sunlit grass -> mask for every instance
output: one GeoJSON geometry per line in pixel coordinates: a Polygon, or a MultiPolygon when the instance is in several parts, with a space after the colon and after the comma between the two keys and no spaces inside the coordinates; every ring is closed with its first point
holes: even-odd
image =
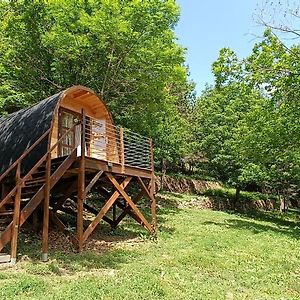
{"type": "MultiPolygon", "coordinates": [[[[298,227],[297,212],[292,212],[286,216],[275,213],[254,213],[247,215],[196,209],[178,209],[178,202],[190,201],[192,196],[186,196],[167,194],[159,203],[159,219],[160,229],[157,241],[150,239],[143,229],[131,222],[126,222],[113,235],[111,247],[100,253],[93,251],[86,251],[79,254],[51,250],[51,260],[47,264],[39,262],[39,245],[28,245],[20,249],[29,256],[28,260],[19,261],[15,268],[0,271],[0,299],[206,299],[300,299],[300,262],[299,241],[300,231],[298,227]],[[130,239],[124,239],[124,232],[131,233],[130,239]]],[[[103,227],[109,236],[108,227],[103,227]]]]}

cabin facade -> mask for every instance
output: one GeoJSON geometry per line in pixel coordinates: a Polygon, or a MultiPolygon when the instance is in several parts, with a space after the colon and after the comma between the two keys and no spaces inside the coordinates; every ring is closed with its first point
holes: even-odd
{"type": "Polygon", "coordinates": [[[41,226],[43,233],[42,259],[47,261],[49,224],[54,224],[61,230],[68,233],[77,249],[81,251],[85,242],[102,219],[114,229],[128,214],[153,234],[156,230],[156,204],[154,194],[154,173],[152,140],[123,128],[115,126],[111,115],[106,105],[96,93],[84,86],[75,86],[48,98],[29,108],[24,109],[0,119],[0,218],[4,219],[0,239],[0,251],[10,251],[10,255],[0,255],[0,260],[16,263],[18,233],[23,224],[34,219],[36,227],[41,226]],[[147,220],[136,205],[145,196],[150,199],[151,221],[147,220]],[[71,215],[76,223],[76,232],[68,232],[68,227],[63,218],[65,214],[71,215]],[[91,200],[90,194],[99,196],[102,200],[95,205],[91,200]],[[86,226],[85,214],[94,214],[93,220],[86,226]],[[35,214],[42,217],[31,217],[35,214]]]}

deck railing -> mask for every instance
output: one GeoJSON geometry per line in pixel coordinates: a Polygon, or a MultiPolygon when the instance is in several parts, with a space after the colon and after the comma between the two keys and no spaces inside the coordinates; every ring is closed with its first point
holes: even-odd
{"type": "Polygon", "coordinates": [[[125,128],[113,125],[103,120],[98,120],[90,118],[87,118],[85,129],[85,143],[86,147],[85,151],[85,155],[89,157],[122,164],[124,166],[131,166],[146,169],[152,169],[152,143],[150,139],[125,128]]]}

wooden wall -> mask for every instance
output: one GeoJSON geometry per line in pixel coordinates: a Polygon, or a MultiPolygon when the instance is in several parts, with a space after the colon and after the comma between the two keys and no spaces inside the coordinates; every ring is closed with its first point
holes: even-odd
{"type": "MultiPolygon", "coordinates": [[[[80,89],[74,91],[74,90],[69,93],[67,92],[60,102],[58,107],[64,108],[77,113],[81,114],[83,108],[87,117],[98,120],[105,120],[108,130],[109,137],[106,152],[106,159],[109,161],[119,162],[119,157],[118,150],[116,142],[116,137],[112,133],[113,122],[111,116],[103,102],[96,95],[89,91],[78,88],[80,89]]],[[[51,138],[51,146],[55,144],[58,140],[59,124],[59,114],[58,116],[59,109],[57,109],[54,119],[53,124],[51,138]]],[[[52,158],[58,157],[58,149],[56,146],[55,150],[51,154],[52,158]]],[[[92,157],[99,158],[95,152],[93,156],[93,150],[91,147],[91,153],[90,153],[92,157]]]]}

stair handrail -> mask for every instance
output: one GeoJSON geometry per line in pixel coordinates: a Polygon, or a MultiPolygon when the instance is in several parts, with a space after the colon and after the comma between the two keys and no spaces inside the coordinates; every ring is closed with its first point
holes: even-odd
{"type": "Polygon", "coordinates": [[[37,145],[50,133],[50,129],[49,129],[41,135],[25,152],[11,165],[10,166],[5,172],[1,174],[0,179],[0,184],[4,178],[20,163],[21,163],[24,158],[28,156],[37,145]]]}
{"type": "Polygon", "coordinates": [[[0,210],[6,202],[14,195],[17,190],[17,187],[21,185],[22,186],[28,178],[29,177],[33,174],[36,169],[45,161],[47,157],[59,144],[68,133],[81,123],[82,122],[79,122],[75,124],[64,133],[59,139],[42,157],[23,178],[21,178],[14,188],[2,199],[0,201],[0,210]]]}

